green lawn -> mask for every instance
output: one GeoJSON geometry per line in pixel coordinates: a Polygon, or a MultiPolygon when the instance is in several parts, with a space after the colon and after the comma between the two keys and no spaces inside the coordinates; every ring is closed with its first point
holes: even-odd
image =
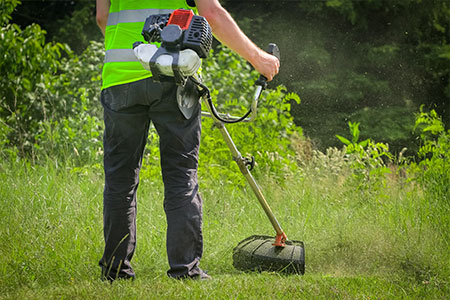
{"type": "Polygon", "coordinates": [[[394,176],[386,187],[356,190],[354,182],[345,177],[345,172],[338,175],[332,175],[325,170],[307,170],[280,183],[259,174],[258,179],[271,206],[289,238],[305,241],[306,261],[306,274],[286,276],[273,273],[243,273],[232,268],[231,252],[240,240],[254,234],[274,235],[270,224],[250,189],[234,186],[230,183],[213,182],[200,170],[201,188],[204,204],[204,255],[201,266],[213,276],[213,281],[203,282],[169,280],[165,274],[168,266],[165,251],[165,218],[162,205],[163,192],[160,179],[142,178],[138,198],[138,245],[133,263],[138,278],[132,282],[103,283],[99,280],[100,270],[97,263],[102,253],[102,171],[100,165],[78,168],[52,161],[40,165],[21,162],[0,162],[0,197],[2,205],[0,212],[0,298],[17,299],[300,299],[450,299],[450,249],[448,239],[448,228],[439,227],[438,217],[421,189],[394,176]]]}
{"type": "Polygon", "coordinates": [[[15,292],[11,298],[20,299],[34,299],[39,298],[50,299],[54,298],[63,299],[215,299],[448,299],[448,293],[433,284],[421,284],[404,281],[399,279],[375,277],[355,277],[315,275],[295,276],[284,277],[274,274],[216,274],[214,280],[207,282],[199,282],[195,281],[181,282],[171,280],[162,275],[147,274],[133,282],[117,282],[112,285],[93,279],[77,280],[45,286],[26,287],[15,292]]]}

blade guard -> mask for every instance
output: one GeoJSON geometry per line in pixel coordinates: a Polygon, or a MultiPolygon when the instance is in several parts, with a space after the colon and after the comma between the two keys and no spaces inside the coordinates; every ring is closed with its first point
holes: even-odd
{"type": "Polygon", "coordinates": [[[270,271],[281,272],[287,274],[296,274],[303,275],[305,272],[305,255],[304,242],[292,240],[287,241],[285,247],[276,247],[272,245],[273,237],[260,235],[255,235],[242,240],[233,250],[232,258],[233,260],[233,265],[236,269],[244,271],[270,271]]]}

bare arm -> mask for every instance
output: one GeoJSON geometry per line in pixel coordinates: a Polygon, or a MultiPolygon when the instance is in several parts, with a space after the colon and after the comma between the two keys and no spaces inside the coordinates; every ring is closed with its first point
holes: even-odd
{"type": "Polygon", "coordinates": [[[230,15],[221,5],[218,0],[195,0],[199,14],[205,17],[212,28],[214,34],[217,39],[234,51],[253,65],[253,67],[270,81],[278,72],[280,66],[278,59],[262,50],[258,47],[244,34],[230,15]]]}
{"type": "Polygon", "coordinates": [[[110,0],[96,0],[96,18],[97,24],[102,32],[104,36],[107,23],[109,12],[110,4],[110,0]]]}

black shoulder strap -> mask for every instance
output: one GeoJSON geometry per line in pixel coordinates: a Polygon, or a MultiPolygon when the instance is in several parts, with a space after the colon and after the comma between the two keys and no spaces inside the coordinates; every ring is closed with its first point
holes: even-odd
{"type": "Polygon", "coordinates": [[[189,5],[187,6],[194,7],[196,6],[195,1],[196,0],[186,0],[186,3],[189,5]]]}

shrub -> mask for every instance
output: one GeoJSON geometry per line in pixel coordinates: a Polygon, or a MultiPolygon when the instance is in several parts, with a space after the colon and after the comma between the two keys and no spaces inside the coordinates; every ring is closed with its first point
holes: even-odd
{"type": "Polygon", "coordinates": [[[87,50],[80,56],[75,55],[66,44],[45,42],[46,33],[38,24],[32,24],[23,29],[15,24],[9,24],[10,14],[19,1],[8,0],[1,3],[2,9],[0,20],[2,25],[0,37],[0,73],[0,135],[2,139],[0,153],[4,155],[37,156],[41,155],[66,157],[73,154],[83,160],[93,158],[92,153],[96,153],[100,142],[100,106],[98,102],[98,96],[100,92],[100,78],[103,53],[103,47],[100,43],[92,42],[87,50]]]}
{"type": "Polygon", "coordinates": [[[437,115],[436,111],[424,112],[422,106],[416,117],[415,130],[419,131],[420,145],[418,156],[421,161],[411,163],[409,170],[411,175],[422,185],[430,189],[435,196],[449,204],[450,184],[450,130],[446,130],[441,118],[437,115]]]}
{"type": "MultiPolygon", "coordinates": [[[[7,75],[0,78],[0,97],[2,101],[0,107],[0,135],[3,139],[1,152],[6,155],[7,149],[14,149],[22,156],[30,155],[34,158],[44,156],[65,159],[72,157],[80,164],[98,162],[101,156],[101,137],[103,125],[101,118],[101,106],[99,102],[102,59],[104,54],[102,44],[93,41],[81,56],[75,55],[67,45],[45,42],[45,32],[37,25],[31,25],[23,30],[13,23],[2,28],[0,55],[5,58],[0,67],[2,73],[7,75]]],[[[254,155],[257,163],[263,171],[280,178],[296,169],[298,164],[293,163],[295,151],[291,146],[291,139],[302,135],[302,130],[294,124],[290,111],[291,103],[300,103],[299,95],[288,93],[285,87],[280,85],[272,89],[267,89],[263,92],[256,121],[250,124],[240,124],[228,126],[228,130],[242,154],[249,157],[254,155]]],[[[219,48],[203,65],[204,82],[212,89],[212,97],[219,111],[232,114],[241,114],[249,108],[253,97],[255,80],[259,75],[242,59],[225,48],[219,48]]],[[[200,167],[212,178],[226,178],[241,183],[242,179],[227,147],[210,119],[205,119],[203,125],[200,167]]],[[[141,173],[142,177],[156,176],[159,171],[158,136],[152,127],[147,145],[144,168],[141,173]]]]}
{"type": "MultiPolygon", "coordinates": [[[[254,173],[265,172],[280,179],[296,170],[298,166],[295,162],[295,151],[291,145],[291,140],[297,136],[302,136],[302,129],[294,124],[290,111],[291,102],[300,103],[300,97],[293,93],[288,93],[285,87],[280,85],[272,89],[265,90],[262,95],[256,120],[250,123],[227,124],[227,129],[241,154],[246,157],[254,156],[258,167],[254,173]]],[[[228,49],[221,47],[207,59],[203,61],[203,81],[211,91],[213,101],[219,113],[228,113],[232,115],[241,116],[249,109],[254,96],[254,83],[259,75],[242,59],[228,49]]],[[[204,118],[202,126],[202,138],[200,150],[200,173],[205,174],[204,179],[218,179],[222,182],[231,182],[235,184],[244,184],[244,179],[232,158],[231,154],[220,133],[209,118],[204,118]]],[[[156,176],[159,171],[159,161],[157,145],[158,137],[154,131],[149,134],[150,141],[147,145],[147,153],[141,177],[156,176]]]]}
{"type": "Polygon", "coordinates": [[[98,162],[102,153],[102,137],[103,124],[101,114],[102,110],[99,99],[102,61],[104,53],[102,43],[92,42],[81,56],[73,56],[63,60],[60,67],[61,73],[54,82],[53,92],[46,97],[50,103],[58,104],[53,106],[54,118],[42,120],[34,137],[33,152],[36,155],[61,156],[65,158],[71,156],[81,163],[98,162]]]}
{"type": "Polygon", "coordinates": [[[380,188],[385,186],[386,174],[391,172],[386,162],[392,161],[393,157],[389,150],[388,145],[383,143],[377,143],[369,139],[363,141],[359,141],[360,132],[359,129],[359,123],[348,122],[350,132],[352,136],[351,140],[347,139],[344,137],[337,135],[337,137],[341,142],[345,144],[347,156],[351,164],[358,188],[369,188],[375,190],[379,190],[380,188]]]}
{"type": "Polygon", "coordinates": [[[441,232],[444,234],[447,241],[450,237],[448,229],[450,226],[450,130],[446,130],[441,118],[437,115],[436,111],[424,112],[422,106],[416,117],[415,130],[419,132],[419,137],[421,145],[418,154],[419,162],[412,162],[408,169],[408,173],[411,179],[419,184],[423,189],[428,202],[429,208],[434,221],[440,228],[445,229],[441,232]]]}
{"type": "MultiPolygon", "coordinates": [[[[259,102],[257,118],[252,122],[227,125],[227,129],[242,155],[248,157],[254,156],[259,168],[255,173],[264,172],[281,179],[287,174],[291,174],[297,167],[295,161],[295,151],[291,145],[292,138],[303,135],[300,127],[296,126],[290,113],[291,102],[300,103],[300,97],[293,93],[288,93],[284,86],[280,85],[274,88],[263,91],[259,102]]],[[[219,112],[241,116],[248,110],[254,97],[255,88],[254,83],[259,74],[255,71],[241,58],[226,48],[220,48],[215,54],[213,59],[205,60],[203,71],[205,84],[212,90],[212,98],[219,112]]],[[[241,176],[218,130],[216,130],[211,119],[204,119],[201,151],[203,167],[208,169],[208,173],[217,178],[241,176]]]]}
{"type": "Polygon", "coordinates": [[[10,145],[19,148],[22,154],[30,150],[34,141],[34,136],[41,121],[55,118],[55,112],[60,110],[61,106],[59,102],[50,103],[48,96],[54,93],[54,83],[58,77],[57,73],[60,65],[62,54],[70,55],[70,50],[65,45],[58,43],[45,43],[45,32],[36,24],[29,25],[23,30],[15,24],[8,24],[1,28],[0,41],[0,55],[2,59],[0,63],[0,108],[0,117],[6,126],[10,129],[8,133],[2,132],[7,135],[10,145]]]}

